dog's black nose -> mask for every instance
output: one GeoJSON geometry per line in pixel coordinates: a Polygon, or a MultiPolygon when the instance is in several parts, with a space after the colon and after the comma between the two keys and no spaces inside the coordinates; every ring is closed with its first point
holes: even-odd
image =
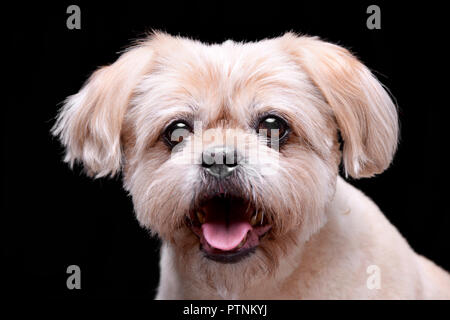
{"type": "Polygon", "coordinates": [[[219,178],[224,178],[230,175],[237,166],[239,161],[239,157],[237,152],[235,148],[231,147],[223,146],[207,148],[203,151],[202,158],[202,165],[207,172],[219,178]]]}

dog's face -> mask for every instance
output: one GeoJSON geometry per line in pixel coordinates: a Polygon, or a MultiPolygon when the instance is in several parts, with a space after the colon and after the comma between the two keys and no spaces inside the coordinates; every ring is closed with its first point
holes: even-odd
{"type": "Polygon", "coordinates": [[[345,172],[355,178],[371,176],[384,170],[390,163],[397,144],[397,114],[391,99],[369,70],[343,48],[308,37],[297,37],[291,33],[279,38],[244,44],[228,41],[219,45],[206,45],[199,42],[155,33],[148,39],[127,51],[112,65],[98,70],[79,93],[69,98],[60,114],[54,130],[67,148],[66,162],[83,162],[88,174],[100,176],[122,172],[125,186],[132,196],[138,220],[172,246],[177,253],[177,261],[185,264],[188,271],[207,275],[220,269],[241,274],[273,271],[281,257],[315,233],[326,221],[325,208],[333,197],[338,169],[342,158],[345,172]]]}

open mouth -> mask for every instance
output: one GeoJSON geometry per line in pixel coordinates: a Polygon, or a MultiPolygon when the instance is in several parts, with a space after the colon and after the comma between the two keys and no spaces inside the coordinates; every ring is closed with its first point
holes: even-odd
{"type": "Polygon", "coordinates": [[[271,225],[265,216],[263,211],[256,209],[250,202],[238,197],[229,197],[222,195],[218,195],[203,201],[192,211],[188,220],[188,225],[195,234],[199,237],[201,249],[207,258],[224,263],[234,263],[241,260],[255,251],[260,242],[260,238],[270,230],[271,225]]]}

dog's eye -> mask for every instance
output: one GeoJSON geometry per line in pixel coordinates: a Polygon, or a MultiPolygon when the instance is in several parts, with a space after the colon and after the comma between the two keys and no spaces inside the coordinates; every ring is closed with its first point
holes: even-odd
{"type": "Polygon", "coordinates": [[[263,118],[259,123],[257,130],[258,134],[266,136],[270,140],[280,140],[284,139],[287,135],[288,131],[288,126],[285,120],[273,115],[270,115],[263,118]]]}
{"type": "Polygon", "coordinates": [[[186,122],[182,121],[176,121],[172,123],[166,128],[166,129],[164,133],[164,139],[168,146],[172,148],[173,147],[181,142],[186,138],[187,138],[192,131],[192,129],[186,122]]]}

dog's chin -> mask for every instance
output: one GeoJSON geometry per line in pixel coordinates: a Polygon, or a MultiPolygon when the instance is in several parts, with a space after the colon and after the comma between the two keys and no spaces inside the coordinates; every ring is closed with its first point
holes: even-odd
{"type": "Polygon", "coordinates": [[[201,250],[205,257],[220,263],[236,263],[252,255],[260,244],[261,238],[270,230],[272,226],[266,213],[258,208],[245,198],[220,194],[202,199],[189,213],[186,218],[186,224],[199,239],[199,250],[201,250]]]}

